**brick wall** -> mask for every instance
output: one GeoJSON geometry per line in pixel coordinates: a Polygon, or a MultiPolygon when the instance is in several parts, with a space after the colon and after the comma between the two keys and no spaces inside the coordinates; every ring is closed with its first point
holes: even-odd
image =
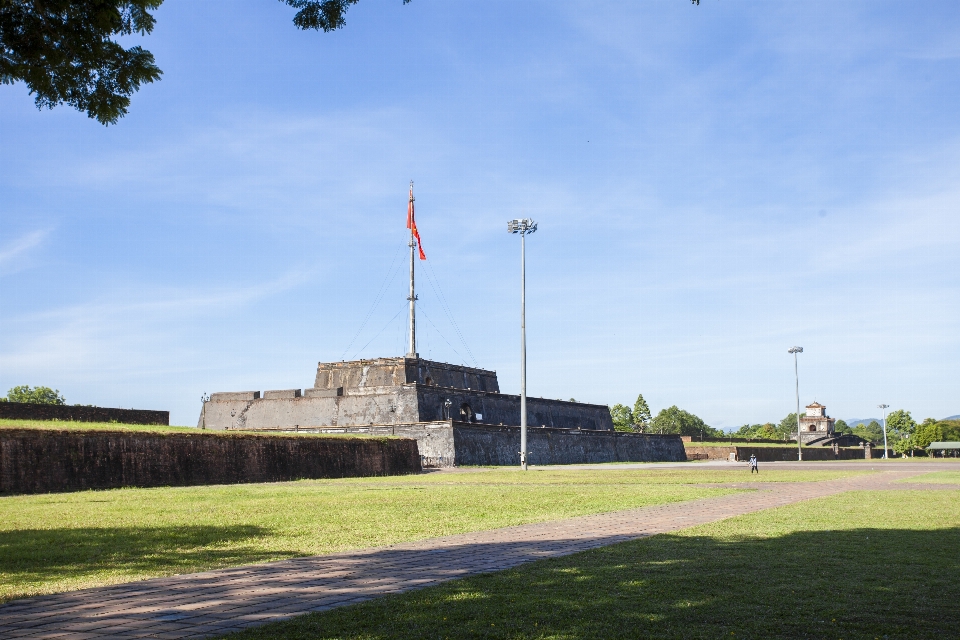
{"type": "Polygon", "coordinates": [[[285,437],[251,434],[168,434],[102,431],[19,429],[0,429],[0,494],[24,494],[127,487],[180,486],[282,481],[309,478],[331,478],[409,474],[421,471],[416,441],[412,439],[343,437],[285,437]]]}

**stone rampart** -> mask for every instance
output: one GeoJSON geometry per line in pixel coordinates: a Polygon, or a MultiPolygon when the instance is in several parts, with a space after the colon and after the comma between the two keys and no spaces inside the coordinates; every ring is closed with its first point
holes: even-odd
{"type": "MultiPolygon", "coordinates": [[[[518,425],[520,421],[520,396],[461,389],[417,385],[420,421],[431,421],[447,419],[495,426],[506,425],[518,425]],[[446,402],[450,401],[449,415],[445,413],[446,402]]],[[[612,419],[608,406],[531,397],[527,397],[528,426],[564,429],[583,429],[601,431],[613,431],[612,419]]]]}
{"type": "MultiPolygon", "coordinates": [[[[426,467],[443,467],[468,465],[511,466],[519,464],[520,428],[516,426],[493,426],[450,421],[432,421],[408,424],[331,427],[314,427],[309,432],[328,433],[360,433],[374,435],[391,435],[416,439],[422,463],[426,467]]],[[[532,427],[528,427],[529,462],[536,465],[629,462],[686,461],[683,444],[679,436],[532,427]]]]}
{"type": "Polygon", "coordinates": [[[355,388],[395,386],[412,383],[495,392],[500,392],[496,372],[458,365],[443,363],[417,358],[407,358],[401,357],[318,364],[314,387],[323,389],[340,388],[351,389],[355,388]]]}
{"type": "Polygon", "coordinates": [[[396,475],[416,473],[422,469],[416,443],[414,439],[261,435],[257,434],[166,433],[29,429],[0,429],[0,494],[25,494],[129,487],[180,486],[284,481],[300,479],[396,475]]]}
{"type": "MultiPolygon", "coordinates": [[[[533,465],[623,462],[686,461],[684,448],[679,436],[597,431],[544,428],[528,428],[527,435],[528,462],[533,465]]],[[[453,427],[457,465],[519,465],[520,427],[496,427],[455,423],[453,427]]]]}
{"type": "Polygon", "coordinates": [[[49,421],[57,420],[62,421],[93,422],[156,425],[169,425],[169,411],[160,411],[80,406],[6,402],[0,402],[0,418],[49,421]]]}
{"type": "MultiPolygon", "coordinates": [[[[409,383],[397,386],[373,386],[346,388],[293,390],[258,392],[216,393],[203,408],[197,427],[208,429],[275,429],[360,426],[425,422],[451,420],[495,426],[520,424],[520,396],[466,389],[409,383]]],[[[608,406],[538,398],[527,398],[528,424],[563,429],[584,429],[602,431],[614,431],[608,406]]]]}

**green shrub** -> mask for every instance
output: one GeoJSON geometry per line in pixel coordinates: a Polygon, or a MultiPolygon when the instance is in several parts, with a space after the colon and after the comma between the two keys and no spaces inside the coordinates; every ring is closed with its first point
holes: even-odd
{"type": "Polygon", "coordinates": [[[66,401],[60,394],[59,390],[54,390],[47,387],[36,387],[32,388],[28,385],[22,385],[11,388],[7,393],[6,400],[10,402],[25,403],[56,405],[65,405],[66,401]]]}

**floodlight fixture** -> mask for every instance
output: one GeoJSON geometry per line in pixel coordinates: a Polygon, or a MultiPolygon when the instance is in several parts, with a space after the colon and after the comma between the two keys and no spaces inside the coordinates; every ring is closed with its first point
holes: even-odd
{"type": "Polygon", "coordinates": [[[509,233],[525,235],[531,234],[537,231],[537,223],[531,219],[516,219],[508,221],[508,231],[509,233]]]}

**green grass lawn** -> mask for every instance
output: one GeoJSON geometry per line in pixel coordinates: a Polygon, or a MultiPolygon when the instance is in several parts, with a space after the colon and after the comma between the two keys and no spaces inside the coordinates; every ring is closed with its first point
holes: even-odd
{"type": "Polygon", "coordinates": [[[960,492],[879,491],[847,493],[569,556],[528,564],[516,569],[454,581],[439,586],[310,615],[228,636],[232,640],[482,638],[578,639],[637,638],[946,638],[960,635],[960,492]]]}
{"type": "Polygon", "coordinates": [[[30,429],[53,430],[95,430],[153,432],[168,433],[197,433],[198,429],[190,427],[133,424],[65,421],[49,420],[51,421],[10,419],[0,419],[0,429],[30,429]]]}
{"type": "Polygon", "coordinates": [[[960,483],[960,470],[956,471],[943,471],[930,473],[919,476],[915,476],[901,481],[901,482],[924,483],[960,483]]]}
{"type": "MultiPolygon", "coordinates": [[[[718,495],[731,491],[703,484],[761,481],[744,467],[715,470],[692,467],[678,469],[531,471],[501,469],[434,473],[410,476],[191,487],[110,490],[0,497],[0,600],[160,576],[380,545],[472,531],[718,495]]],[[[863,472],[770,470],[764,473],[763,481],[827,480],[863,472]]]]}
{"type": "Polygon", "coordinates": [[[329,438],[360,437],[395,437],[393,436],[372,436],[365,434],[332,434],[297,432],[243,431],[202,430],[194,427],[182,426],[147,425],[137,424],[85,422],[49,420],[51,421],[0,419],[0,429],[26,429],[49,430],[141,432],[170,434],[213,434],[225,437],[230,437],[253,434],[260,435],[269,435],[275,437],[325,437],[329,438]]]}

